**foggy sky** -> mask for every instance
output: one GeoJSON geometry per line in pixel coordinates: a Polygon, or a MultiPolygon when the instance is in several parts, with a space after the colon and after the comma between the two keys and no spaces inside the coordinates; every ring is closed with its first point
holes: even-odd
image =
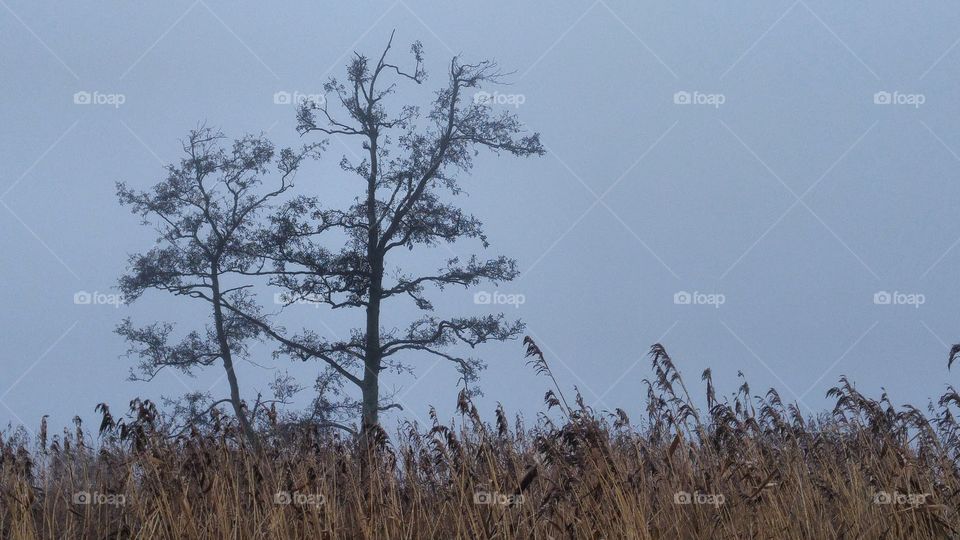
{"type": "MultiPolygon", "coordinates": [[[[294,106],[274,103],[277,92],[316,94],[331,74],[340,77],[352,51],[378,54],[395,28],[394,63],[409,65],[408,44],[423,41],[429,78],[422,87],[400,83],[398,98],[427,107],[452,55],[499,61],[512,85],[485,88],[541,135],[549,154],[528,160],[482,154],[462,184],[469,195],[461,204],[486,222],[490,251],[468,242],[410,260],[414,268],[430,269],[452,254],[514,255],[523,274],[516,282],[434,294],[438,315],[479,314],[500,310],[524,319],[568,393],[578,386],[587,403],[599,409],[622,408],[639,420],[650,345],[662,341],[693,389],[701,391],[700,372],[711,367],[719,392],[735,392],[740,370],[758,395],[771,386],[809,412],[830,406],[823,393],[845,374],[867,395],[887,390],[894,402],[924,405],[956,377],[946,370],[947,350],[960,336],[958,197],[960,6],[955,3],[783,1],[717,2],[294,2],[279,4],[203,1],[58,3],[0,0],[0,306],[0,424],[36,426],[44,413],[59,427],[78,414],[89,420],[102,400],[121,410],[132,397],[176,396],[192,389],[227,395],[221,368],[211,367],[194,379],[169,372],[150,383],[127,382],[126,346],[112,330],[125,315],[141,325],[163,319],[185,332],[204,322],[206,305],[152,292],[129,308],[107,304],[130,253],[149,249],[156,235],[116,202],[115,181],[144,189],[164,178],[163,164],[180,159],[180,139],[203,121],[233,137],[264,131],[281,147],[309,142],[295,134],[294,106]],[[523,295],[520,306],[475,305],[476,292],[523,295]],[[81,292],[98,293],[89,304],[74,302],[81,292]]],[[[481,410],[490,415],[497,401],[529,418],[540,410],[549,382],[525,366],[519,341],[478,349],[489,367],[482,376],[481,410]]],[[[431,403],[445,416],[452,414],[457,376],[451,364],[413,357],[419,377],[389,374],[381,386],[394,390],[407,411],[384,416],[424,418],[431,403]]],[[[323,158],[299,171],[296,192],[342,202],[356,193],[337,165],[342,155],[360,151],[354,141],[332,141],[323,158]]],[[[309,387],[320,365],[272,358],[270,344],[257,348],[256,363],[238,366],[247,399],[266,389],[276,370],[288,370],[309,387]]],[[[289,329],[305,326],[332,336],[362,322],[359,312],[346,316],[309,306],[293,306],[283,317],[289,329]]],[[[401,302],[384,323],[398,326],[415,313],[401,302]]]]}

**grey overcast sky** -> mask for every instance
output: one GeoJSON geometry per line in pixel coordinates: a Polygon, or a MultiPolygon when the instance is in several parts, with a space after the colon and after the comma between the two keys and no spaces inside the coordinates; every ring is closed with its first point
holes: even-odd
{"type": "MultiPolygon", "coordinates": [[[[36,426],[45,413],[56,427],[78,414],[90,419],[98,401],[122,408],[133,397],[175,396],[196,389],[226,396],[227,386],[216,367],[193,379],[168,372],[150,384],[126,381],[131,362],[113,328],[126,315],[141,324],[166,319],[185,331],[203,321],[204,306],[154,293],[127,308],[109,304],[128,253],[148,249],[155,234],[115,201],[116,180],[145,189],[163,178],[162,164],[179,159],[180,139],[202,121],[234,137],[264,131],[280,146],[299,145],[293,108],[274,96],[320,93],[328,76],[339,75],[353,50],[376,55],[396,28],[395,62],[406,66],[408,44],[423,41],[429,78],[424,87],[401,84],[399,97],[425,106],[442,83],[450,56],[494,59],[513,73],[508,86],[484,88],[541,135],[549,154],[524,160],[481,155],[464,186],[470,195],[462,204],[485,221],[494,253],[515,256],[524,274],[495,292],[525,300],[519,306],[475,304],[474,294],[494,288],[452,289],[436,297],[439,313],[485,313],[500,308],[525,320],[566,390],[576,386],[597,409],[622,408],[639,420],[650,344],[661,341],[693,387],[708,366],[724,394],[735,391],[741,370],[757,394],[772,386],[809,412],[830,406],[823,393],[845,374],[866,394],[888,391],[894,402],[924,405],[957,377],[945,369],[949,344],[960,339],[959,234],[960,166],[960,3],[948,2],[784,0],[732,1],[417,2],[413,0],[279,3],[172,0],[163,3],[0,0],[0,374],[0,424],[36,426]]],[[[500,401],[510,411],[533,417],[549,384],[525,366],[519,341],[482,348],[485,415],[500,401]]],[[[417,358],[418,376],[390,375],[385,386],[396,391],[410,418],[424,418],[431,403],[446,417],[453,413],[456,374],[450,365],[417,358]]],[[[334,140],[321,160],[302,169],[296,191],[336,201],[353,194],[335,164],[354,149],[334,140]]],[[[267,346],[239,374],[249,398],[282,369],[308,384],[319,366],[272,358],[267,346]]],[[[284,316],[288,327],[306,326],[335,334],[361,321],[308,306],[292,306],[284,316]]],[[[410,312],[401,307],[387,324],[400,324],[410,312]]],[[[471,254],[477,245],[451,245],[455,253],[471,254]]],[[[433,258],[417,258],[409,264],[433,266],[433,258]]]]}

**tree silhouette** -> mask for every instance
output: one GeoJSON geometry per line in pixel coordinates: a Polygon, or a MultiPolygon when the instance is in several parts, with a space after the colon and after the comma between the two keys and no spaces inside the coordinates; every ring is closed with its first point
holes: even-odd
{"type": "Polygon", "coordinates": [[[254,316],[259,316],[259,310],[248,290],[251,284],[237,284],[233,278],[249,273],[260,261],[250,255],[247,245],[256,240],[258,215],[276,198],[290,188],[289,180],[300,162],[313,148],[309,147],[299,154],[285,149],[277,155],[273,145],[263,138],[250,136],[235,141],[229,150],[220,146],[225,136],[208,128],[201,128],[191,132],[183,147],[186,154],[178,166],[170,165],[165,179],[146,192],[136,191],[121,183],[116,186],[120,202],[142,217],[144,225],[153,225],[159,230],[158,244],[147,252],[130,256],[128,273],[120,278],[120,288],[127,302],[136,301],[147,289],[156,289],[180,296],[202,300],[209,304],[211,323],[174,342],[172,323],[158,323],[136,328],[128,317],[118,327],[116,331],[130,343],[129,354],[140,357],[139,374],[131,374],[135,378],[153,379],[163,368],[175,368],[189,374],[196,368],[222,363],[230,388],[229,401],[246,438],[253,448],[259,452],[260,444],[242,400],[234,366],[236,361],[248,357],[248,342],[262,337],[261,329],[248,318],[222,307],[225,302],[254,316]],[[269,173],[275,158],[280,177],[278,185],[264,194],[257,194],[262,184],[261,177],[269,173]]]}
{"type": "Polygon", "coordinates": [[[517,276],[516,262],[508,257],[451,259],[436,272],[414,276],[387,264],[394,250],[431,247],[461,239],[478,239],[485,249],[488,245],[481,221],[450,202],[462,193],[457,177],[472,170],[473,158],[481,148],[517,156],[543,155],[539,134],[526,134],[514,114],[495,111],[490,103],[467,94],[485,83],[500,83],[504,75],[493,62],[464,63],[458,56],[450,60],[447,85],[438,91],[425,116],[417,106],[406,105],[391,113],[386,104],[400,82],[422,84],[426,79],[420,42],[411,45],[414,68],[407,72],[386,59],[393,40],[393,35],[377,61],[357,53],[347,67],[346,81],[331,80],[324,85],[326,99],[321,103],[305,102],[297,109],[298,132],[339,138],[362,149],[359,163],[343,157],[339,165],[344,172],[360,177],[357,197],[347,208],[326,208],[317,197],[297,197],[281,207],[263,235],[256,255],[272,263],[258,274],[271,276],[271,283],[283,288],[288,302],[308,299],[336,309],[364,310],[365,322],[345,339],[331,340],[310,329],[289,336],[228,300],[224,304],[235,313],[244,315],[281,343],[282,351],[302,360],[318,359],[360,390],[363,432],[378,424],[380,411],[400,405],[381,401],[380,376],[385,369],[406,367],[395,355],[416,350],[454,362],[466,387],[473,383],[482,361],[450,353],[450,347],[461,342],[473,347],[485,342],[517,338],[523,327],[521,322],[505,320],[502,314],[479,317],[435,317],[426,289],[509,281],[517,276]],[[385,300],[405,297],[425,313],[402,330],[383,329],[380,322],[385,300]],[[329,249],[330,238],[346,238],[341,248],[329,249]]]}

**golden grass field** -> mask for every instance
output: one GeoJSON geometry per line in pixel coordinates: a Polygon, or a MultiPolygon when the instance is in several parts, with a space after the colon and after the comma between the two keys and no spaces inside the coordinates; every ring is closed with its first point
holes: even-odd
{"type": "MultiPolygon", "coordinates": [[[[666,351],[655,345],[651,353],[653,376],[645,385],[646,417],[631,420],[621,411],[593,411],[576,395],[569,402],[558,387],[546,394],[547,411],[528,427],[498,408],[486,424],[470,400],[460,395],[457,418],[444,424],[432,414],[432,425],[402,424],[394,433],[376,432],[362,448],[352,437],[278,425],[264,427],[265,454],[246,452],[235,426],[226,419],[209,429],[170,434],[149,402],[134,402],[124,422],[109,422],[95,445],[79,426],[48,441],[46,433],[7,432],[0,443],[0,532],[3,538],[277,538],[557,538],[957,538],[960,532],[960,438],[955,415],[960,398],[952,389],[926,412],[865,397],[844,380],[829,393],[837,407],[812,420],[793,405],[784,405],[775,390],[756,397],[745,384],[727,399],[718,400],[708,371],[703,375],[707,408],[697,408],[666,351]]],[[[550,370],[535,344],[528,342],[532,365],[547,375],[550,370]]]]}

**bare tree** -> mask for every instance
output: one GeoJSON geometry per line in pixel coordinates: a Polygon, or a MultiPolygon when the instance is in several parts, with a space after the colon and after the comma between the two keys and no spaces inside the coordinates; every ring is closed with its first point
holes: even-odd
{"type": "Polygon", "coordinates": [[[248,356],[248,343],[261,337],[261,328],[248,319],[222,307],[225,302],[259,318],[259,311],[247,289],[250,284],[227,284],[229,276],[247,274],[258,262],[245,246],[255,240],[258,215],[276,198],[290,187],[289,179],[311,147],[298,154],[285,149],[277,156],[273,145],[263,138],[250,136],[234,141],[230,149],[222,148],[223,135],[208,128],[201,128],[191,132],[183,147],[186,154],[178,166],[169,165],[167,178],[146,192],[136,191],[121,183],[116,186],[120,202],[142,217],[144,225],[155,225],[159,234],[156,246],[144,253],[130,256],[128,273],[120,278],[120,288],[127,302],[135,301],[149,288],[208,302],[212,321],[202,330],[193,330],[176,343],[172,337],[174,326],[169,323],[158,323],[136,328],[128,318],[116,330],[130,345],[129,353],[140,357],[139,374],[131,373],[133,378],[152,379],[164,368],[175,368],[189,374],[195,369],[221,362],[230,386],[230,397],[213,403],[230,402],[247,441],[256,451],[260,451],[260,443],[241,398],[234,363],[248,356]],[[275,158],[280,177],[278,185],[270,191],[261,194],[262,177],[270,172],[275,158]]]}
{"type": "MultiPolygon", "coordinates": [[[[428,353],[455,363],[465,386],[472,384],[483,365],[479,359],[458,356],[449,350],[459,342],[474,347],[482,343],[519,337],[523,324],[500,315],[443,318],[432,315],[433,306],[426,296],[427,287],[472,286],[484,281],[507,282],[518,275],[515,260],[501,256],[486,260],[454,257],[436,272],[413,276],[387,264],[393,250],[433,246],[462,239],[478,239],[485,249],[488,245],[481,221],[449,201],[462,194],[457,177],[471,170],[473,158],[481,148],[517,156],[542,155],[539,133],[526,134],[514,114],[495,111],[490,104],[467,93],[486,83],[499,83],[503,76],[494,62],[463,63],[458,56],[450,60],[447,85],[438,91],[425,117],[417,106],[407,105],[391,114],[386,103],[400,82],[423,83],[426,78],[420,42],[411,45],[414,67],[408,72],[387,60],[393,36],[377,61],[357,53],[349,64],[345,83],[332,78],[326,85],[324,103],[306,102],[298,109],[298,132],[345,138],[345,145],[355,141],[363,157],[355,162],[343,156],[340,169],[359,177],[358,194],[350,206],[340,209],[325,208],[316,198],[299,197],[285,204],[272,218],[273,225],[262,239],[258,255],[272,261],[272,268],[260,273],[270,275],[272,283],[284,288],[288,302],[309,299],[337,309],[356,308],[365,311],[365,323],[346,339],[330,340],[309,329],[291,337],[255,317],[249,318],[281,343],[281,350],[301,360],[318,359],[360,390],[363,432],[378,424],[380,411],[400,405],[381,401],[380,377],[383,370],[408,368],[393,356],[406,351],[428,353]],[[401,331],[381,328],[381,316],[385,300],[404,296],[426,313],[401,331]],[[335,251],[322,243],[332,231],[347,241],[335,251]]],[[[243,308],[226,303],[236,313],[243,313],[243,308]]]]}

